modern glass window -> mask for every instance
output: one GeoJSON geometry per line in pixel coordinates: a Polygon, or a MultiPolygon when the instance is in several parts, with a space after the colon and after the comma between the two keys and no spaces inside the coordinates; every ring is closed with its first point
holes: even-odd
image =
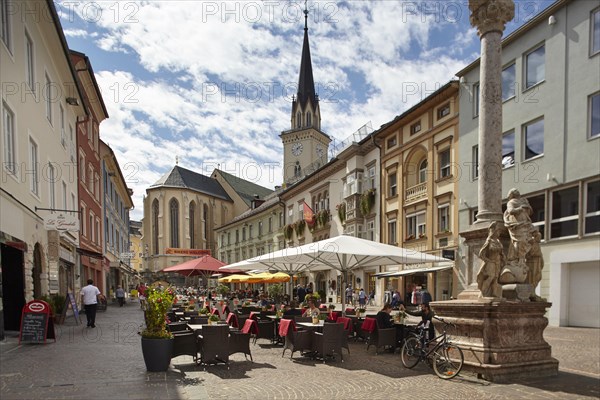
{"type": "Polygon", "coordinates": [[[3,102],[3,108],[2,113],[4,137],[4,169],[11,174],[16,174],[16,145],[15,122],[14,113],[10,109],[7,104],[3,102]]]}
{"type": "Polygon", "coordinates": [[[478,178],[479,174],[478,163],[478,145],[474,145],[472,149],[472,175],[473,179],[478,178]]]}
{"type": "Polygon", "coordinates": [[[45,97],[46,111],[46,115],[48,120],[51,124],[53,123],[52,112],[52,101],[53,97],[52,88],[52,83],[48,74],[45,74],[45,83],[43,96],[45,97]]]}
{"type": "Polygon", "coordinates": [[[592,55],[596,54],[600,52],[600,7],[592,11],[591,20],[591,53],[592,55]]]}
{"type": "Polygon", "coordinates": [[[0,0],[0,39],[5,43],[6,47],[10,50],[10,38],[11,32],[9,6],[9,0],[0,0]]]}
{"type": "Polygon", "coordinates": [[[426,228],[425,211],[417,213],[410,214],[406,216],[406,239],[409,240],[424,236],[426,232],[426,228]]]}
{"type": "Polygon", "coordinates": [[[196,222],[195,224],[195,202],[191,201],[189,205],[189,230],[190,244],[190,248],[195,248],[196,244],[195,229],[196,222]]]}
{"type": "Polygon", "coordinates": [[[397,223],[396,219],[392,219],[388,221],[388,244],[396,244],[398,243],[397,236],[397,223]]]}
{"type": "Polygon", "coordinates": [[[35,93],[35,78],[34,55],[34,47],[33,42],[31,38],[27,32],[25,32],[25,46],[26,68],[26,81],[31,91],[35,93]]]}
{"type": "Polygon", "coordinates": [[[515,137],[514,130],[511,130],[503,135],[502,142],[502,164],[503,168],[505,168],[513,166],[515,162],[515,137]]]}
{"type": "Polygon", "coordinates": [[[586,184],[585,209],[584,234],[600,233],[600,180],[598,181],[590,182],[586,184]]]}
{"type": "Polygon", "coordinates": [[[516,64],[512,63],[504,68],[502,71],[502,101],[505,101],[513,97],[515,97],[516,93],[516,64]]]}
{"type": "Polygon", "coordinates": [[[388,191],[389,197],[392,197],[397,196],[397,175],[396,173],[392,173],[388,175],[388,191]]]}
{"type": "Polygon", "coordinates": [[[419,163],[419,168],[418,183],[423,183],[427,181],[427,171],[428,163],[426,158],[419,163]]]}
{"type": "Polygon", "coordinates": [[[543,240],[545,237],[545,221],[546,211],[545,213],[546,206],[545,202],[546,198],[545,194],[539,195],[527,198],[528,201],[533,211],[531,216],[531,220],[533,224],[540,232],[543,240]]]}
{"type": "Polygon", "coordinates": [[[438,232],[442,232],[450,231],[450,216],[449,211],[450,209],[449,204],[438,205],[438,232]]]}
{"type": "Polygon", "coordinates": [[[539,83],[545,79],[545,46],[543,45],[527,54],[525,58],[526,68],[526,89],[535,85],[539,83]]]}
{"type": "Polygon", "coordinates": [[[440,178],[442,178],[450,176],[451,172],[451,162],[450,149],[446,149],[439,154],[439,163],[440,168],[439,173],[440,178]]]}
{"type": "Polygon", "coordinates": [[[37,143],[30,137],[29,146],[29,168],[28,172],[30,179],[30,191],[36,195],[39,195],[39,174],[38,170],[39,166],[38,149],[37,143]]]}
{"type": "Polygon", "coordinates": [[[52,163],[50,163],[52,162],[48,163],[48,171],[47,176],[49,188],[49,198],[50,208],[54,209],[55,207],[56,209],[56,186],[55,188],[56,176],[55,169],[52,163]]]}
{"type": "Polygon", "coordinates": [[[178,248],[179,246],[179,205],[177,199],[171,199],[169,204],[170,218],[170,243],[171,247],[178,248]]]}
{"type": "Polygon", "coordinates": [[[589,137],[592,138],[600,136],[600,92],[597,93],[589,97],[589,137]]]}
{"type": "Polygon", "coordinates": [[[573,187],[553,192],[551,196],[552,203],[551,208],[552,213],[551,217],[550,232],[550,238],[556,238],[574,236],[578,235],[579,193],[579,187],[573,187]]]}
{"type": "Polygon", "coordinates": [[[544,150],[544,119],[540,119],[525,125],[523,131],[524,135],[525,153],[525,160],[533,158],[543,154],[544,150]]]}
{"type": "Polygon", "coordinates": [[[480,84],[476,83],[473,88],[473,118],[478,117],[479,113],[480,101],[480,84]]]}

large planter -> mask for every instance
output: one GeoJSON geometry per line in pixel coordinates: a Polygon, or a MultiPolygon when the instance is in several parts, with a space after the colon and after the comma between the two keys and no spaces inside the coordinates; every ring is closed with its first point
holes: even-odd
{"type": "Polygon", "coordinates": [[[142,351],[147,371],[152,372],[163,372],[168,370],[171,359],[174,339],[152,338],[147,338],[141,337],[142,351]]]}

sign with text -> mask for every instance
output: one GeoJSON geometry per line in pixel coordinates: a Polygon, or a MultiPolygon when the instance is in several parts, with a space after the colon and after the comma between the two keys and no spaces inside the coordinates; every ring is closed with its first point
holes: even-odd
{"type": "Polygon", "coordinates": [[[73,293],[67,293],[61,316],[60,317],[60,322],[57,323],[64,323],[67,313],[69,306],[71,307],[76,323],[79,324],[81,323],[81,319],[80,319],[78,307],[73,293]]]}
{"type": "Polygon", "coordinates": [[[23,306],[20,330],[19,343],[23,342],[40,343],[46,343],[47,338],[56,339],[55,335],[51,309],[48,303],[40,300],[34,300],[29,302],[23,306]]]}
{"type": "Polygon", "coordinates": [[[194,249],[174,248],[166,248],[165,254],[170,254],[191,255],[198,256],[211,255],[211,251],[208,249],[194,249]]]}
{"type": "Polygon", "coordinates": [[[68,231],[77,232],[80,230],[79,223],[79,219],[77,214],[68,213],[64,212],[56,212],[44,217],[44,229],[49,230],[68,231]]]}

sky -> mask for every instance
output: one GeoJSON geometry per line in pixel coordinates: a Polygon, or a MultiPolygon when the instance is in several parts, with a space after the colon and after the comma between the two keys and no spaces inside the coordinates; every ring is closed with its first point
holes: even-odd
{"type": "MultiPolygon", "coordinates": [[[[89,56],[109,117],[100,124],[100,136],[115,152],[127,184],[134,191],[131,218],[138,221],[143,215],[143,197],[147,188],[176,165],[207,175],[217,168],[271,189],[282,183],[283,148],[279,134],[290,128],[292,96],[296,94],[304,27],[304,1],[168,1],[54,0],[69,47],[89,56]]],[[[322,130],[333,138],[329,156],[335,155],[335,147],[366,124],[376,130],[454,78],[458,71],[479,57],[480,42],[475,29],[470,26],[467,1],[412,1],[387,0],[383,1],[307,1],[310,46],[315,84],[320,100],[322,130]]],[[[551,0],[517,1],[514,19],[507,26],[505,35],[513,31],[551,4],[551,0]]]]}

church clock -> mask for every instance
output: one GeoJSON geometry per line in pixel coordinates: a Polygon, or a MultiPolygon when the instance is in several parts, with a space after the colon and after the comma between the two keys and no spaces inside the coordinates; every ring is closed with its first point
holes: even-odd
{"type": "Polygon", "coordinates": [[[302,143],[298,142],[293,144],[291,149],[292,153],[295,156],[299,156],[301,153],[302,155],[303,147],[302,143]]]}

